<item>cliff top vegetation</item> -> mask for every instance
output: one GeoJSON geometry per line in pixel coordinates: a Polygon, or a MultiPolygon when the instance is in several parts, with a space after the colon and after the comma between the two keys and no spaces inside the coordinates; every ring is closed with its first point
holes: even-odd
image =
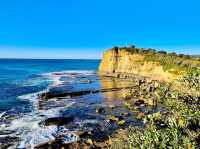
{"type": "Polygon", "coordinates": [[[200,68],[200,57],[191,55],[179,54],[178,54],[174,52],[169,53],[163,50],[159,51],[155,49],[149,48],[148,49],[142,48],[137,48],[136,46],[132,45],[131,46],[125,47],[113,47],[112,50],[114,50],[117,52],[119,52],[119,50],[124,50],[129,52],[133,54],[140,54],[144,56],[144,61],[142,62],[149,61],[154,62],[159,64],[163,66],[164,71],[167,71],[171,73],[177,74],[181,74],[185,73],[190,74],[200,68]]]}

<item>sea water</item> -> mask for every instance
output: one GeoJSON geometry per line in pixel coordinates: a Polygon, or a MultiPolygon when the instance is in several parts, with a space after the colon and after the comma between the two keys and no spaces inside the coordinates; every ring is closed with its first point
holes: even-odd
{"type": "Polygon", "coordinates": [[[11,110],[14,108],[19,108],[19,110],[26,110],[24,111],[30,110],[29,107],[29,102],[27,101],[18,100],[17,96],[21,96],[27,94],[38,92],[45,89],[51,82],[53,81],[42,74],[63,71],[94,71],[98,70],[99,60],[47,60],[16,59],[0,59],[0,112],[5,112],[3,111],[11,110]]]}
{"type": "Polygon", "coordinates": [[[11,139],[9,140],[12,144],[12,137],[14,142],[16,142],[15,138],[16,136],[20,138],[17,145],[10,148],[32,148],[36,145],[50,141],[55,139],[55,136],[60,135],[61,132],[67,132],[68,135],[73,136],[68,139],[67,140],[65,136],[65,141],[72,142],[76,139],[75,135],[67,130],[62,130],[65,128],[61,128],[54,126],[42,127],[39,123],[47,118],[59,116],[60,112],[61,111],[74,104],[74,100],[67,100],[63,99],[58,101],[53,99],[51,99],[49,106],[51,105],[51,108],[43,109],[38,108],[38,94],[48,90],[49,86],[57,85],[62,81],[59,77],[52,75],[55,72],[65,72],[66,74],[73,73],[82,73],[80,74],[85,75],[96,72],[100,61],[98,60],[48,60],[38,59],[40,60],[32,59],[0,59],[0,133],[0,147],[4,145],[5,141],[5,137],[11,139]]]}

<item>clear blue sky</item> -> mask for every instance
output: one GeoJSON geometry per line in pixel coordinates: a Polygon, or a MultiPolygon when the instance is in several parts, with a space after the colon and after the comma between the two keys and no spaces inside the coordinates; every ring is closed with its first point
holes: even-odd
{"type": "Polygon", "coordinates": [[[134,44],[140,47],[150,47],[169,50],[168,51],[174,50],[181,53],[200,54],[200,0],[112,0],[5,0],[0,2],[0,57],[7,57],[46,58],[99,58],[102,52],[107,48],[117,45],[134,44]]]}

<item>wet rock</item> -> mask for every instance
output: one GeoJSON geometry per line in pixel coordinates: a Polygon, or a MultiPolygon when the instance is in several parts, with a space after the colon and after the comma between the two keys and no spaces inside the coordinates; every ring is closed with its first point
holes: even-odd
{"type": "Polygon", "coordinates": [[[66,125],[72,122],[73,122],[74,118],[75,117],[55,117],[53,118],[49,118],[44,121],[44,125],[46,126],[55,125],[66,125]]]}
{"type": "Polygon", "coordinates": [[[47,99],[55,97],[52,95],[54,94],[49,93],[51,92],[46,92],[44,93],[43,93],[40,95],[39,96],[40,99],[47,99]]]}
{"type": "Polygon", "coordinates": [[[35,148],[38,149],[89,149],[92,148],[85,143],[86,142],[80,141],[76,142],[67,144],[63,144],[57,140],[57,141],[54,142],[50,144],[46,144],[35,148]]]}
{"type": "Polygon", "coordinates": [[[99,113],[104,113],[105,111],[106,110],[102,107],[96,107],[96,113],[101,114],[99,113]]]}
{"type": "Polygon", "coordinates": [[[140,105],[145,103],[144,100],[138,100],[134,102],[134,105],[139,106],[140,106],[140,105]]]}
{"type": "Polygon", "coordinates": [[[15,137],[11,137],[7,136],[9,137],[0,137],[0,148],[2,149],[6,149],[13,145],[15,145],[17,141],[18,143],[19,139],[20,138],[15,137]]]}
{"type": "MultiPolygon", "coordinates": [[[[66,97],[72,97],[81,96],[89,94],[93,94],[102,92],[102,93],[106,92],[115,91],[119,91],[123,88],[109,88],[93,90],[94,89],[88,90],[73,91],[71,90],[70,92],[70,89],[59,89],[53,88],[55,89],[52,89],[48,92],[43,93],[39,95],[38,95],[40,99],[45,100],[53,98],[66,97]]],[[[131,87],[127,87],[124,89],[131,89],[131,87]]]]}
{"type": "Polygon", "coordinates": [[[83,128],[89,128],[85,131],[82,131],[79,136],[81,139],[82,140],[92,139],[94,143],[95,142],[103,142],[107,140],[108,139],[109,139],[110,134],[114,132],[113,131],[117,130],[116,129],[114,126],[114,124],[112,125],[111,126],[109,122],[109,125],[105,124],[107,125],[94,124],[90,124],[90,126],[85,126],[84,124],[83,128]]]}
{"type": "Polygon", "coordinates": [[[69,97],[78,96],[87,95],[85,94],[100,92],[98,91],[84,90],[86,91],[69,92],[68,91],[60,93],[54,92],[47,92],[40,95],[39,96],[40,99],[45,100],[53,98],[71,96],[69,97]]]}
{"type": "Polygon", "coordinates": [[[126,112],[122,112],[121,114],[120,112],[120,115],[126,117],[130,116],[130,113],[126,112]]]}
{"type": "Polygon", "coordinates": [[[92,137],[92,132],[90,131],[80,131],[76,133],[78,134],[80,138],[88,138],[92,137]]]}

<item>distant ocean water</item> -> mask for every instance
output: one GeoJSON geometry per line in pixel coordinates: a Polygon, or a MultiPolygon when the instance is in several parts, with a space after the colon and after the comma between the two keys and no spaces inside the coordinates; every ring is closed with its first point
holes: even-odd
{"type": "Polygon", "coordinates": [[[7,110],[15,109],[19,109],[16,111],[21,112],[27,112],[30,110],[29,101],[27,101],[19,100],[18,97],[27,94],[38,92],[45,89],[48,85],[48,84],[52,83],[52,80],[45,77],[42,74],[46,73],[64,71],[70,70],[74,71],[78,70],[82,70],[97,71],[100,60],[57,60],[35,59],[0,59],[0,112],[9,111],[7,110]]]}

